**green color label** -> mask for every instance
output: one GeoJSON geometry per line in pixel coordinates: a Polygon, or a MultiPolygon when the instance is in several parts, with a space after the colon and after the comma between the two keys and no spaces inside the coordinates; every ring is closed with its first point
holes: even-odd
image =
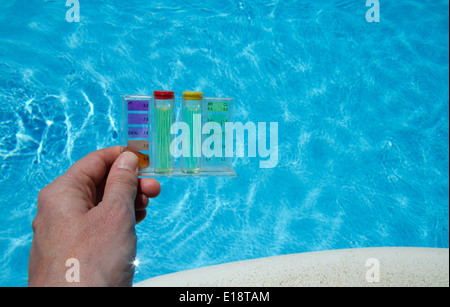
{"type": "Polygon", "coordinates": [[[228,102],[213,102],[211,101],[207,103],[207,111],[209,112],[213,112],[224,113],[228,112],[228,102]]]}

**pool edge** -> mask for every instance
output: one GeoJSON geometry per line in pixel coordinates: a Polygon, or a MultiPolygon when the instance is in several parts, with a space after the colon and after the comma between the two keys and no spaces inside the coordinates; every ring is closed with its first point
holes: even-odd
{"type": "Polygon", "coordinates": [[[232,262],[173,273],[152,278],[135,284],[134,287],[174,287],[178,286],[199,287],[207,286],[212,287],[218,286],[231,287],[280,286],[298,286],[302,287],[315,286],[383,286],[449,286],[449,248],[395,247],[373,247],[371,248],[363,248],[330,250],[292,254],[232,262]]]}

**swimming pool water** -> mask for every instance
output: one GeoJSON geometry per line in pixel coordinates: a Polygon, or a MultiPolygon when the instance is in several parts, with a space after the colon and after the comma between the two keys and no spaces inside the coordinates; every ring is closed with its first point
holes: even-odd
{"type": "Polygon", "coordinates": [[[151,94],[153,90],[202,90],[206,96],[230,96],[236,100],[236,122],[279,122],[279,164],[273,169],[259,169],[258,158],[235,158],[234,163],[238,178],[193,178],[161,179],[162,194],[150,203],[146,220],[137,226],[139,263],[135,280],[139,281],[158,275],[218,263],[283,254],[330,249],[382,246],[449,247],[449,241],[449,14],[449,2],[440,0],[420,0],[380,1],[381,21],[377,23],[367,23],[365,1],[334,0],[274,1],[80,1],[80,23],[67,23],[65,1],[0,1],[0,213],[0,286],[26,286],[28,257],[32,237],[31,222],[36,212],[36,197],[40,189],[88,152],[120,143],[120,94],[151,94]]]}

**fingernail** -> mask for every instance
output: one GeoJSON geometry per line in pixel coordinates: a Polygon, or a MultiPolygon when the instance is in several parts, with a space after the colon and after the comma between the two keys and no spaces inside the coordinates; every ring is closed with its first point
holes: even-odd
{"type": "Polygon", "coordinates": [[[149,156],[138,151],[134,149],[129,147],[125,147],[124,150],[126,151],[130,151],[135,154],[138,158],[138,169],[141,170],[148,168],[149,164],[149,156]]]}
{"type": "Polygon", "coordinates": [[[121,153],[117,161],[117,167],[123,169],[127,169],[133,172],[137,172],[138,168],[138,158],[134,153],[130,152],[125,152],[121,153]]]}

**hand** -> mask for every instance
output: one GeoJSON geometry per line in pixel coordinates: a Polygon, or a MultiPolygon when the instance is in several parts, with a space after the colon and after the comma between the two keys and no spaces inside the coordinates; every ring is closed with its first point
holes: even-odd
{"type": "Polygon", "coordinates": [[[145,218],[149,197],[156,197],[160,191],[159,182],[153,179],[138,179],[138,157],[133,152],[124,151],[124,147],[116,146],[93,152],[77,162],[64,174],[57,178],[39,193],[37,214],[32,224],[34,233],[29,262],[29,286],[131,286],[134,278],[134,262],[136,254],[136,239],[135,225],[145,218]],[[68,282],[66,274],[70,267],[66,266],[66,261],[74,257],[79,263],[79,282],[68,282]]]}

